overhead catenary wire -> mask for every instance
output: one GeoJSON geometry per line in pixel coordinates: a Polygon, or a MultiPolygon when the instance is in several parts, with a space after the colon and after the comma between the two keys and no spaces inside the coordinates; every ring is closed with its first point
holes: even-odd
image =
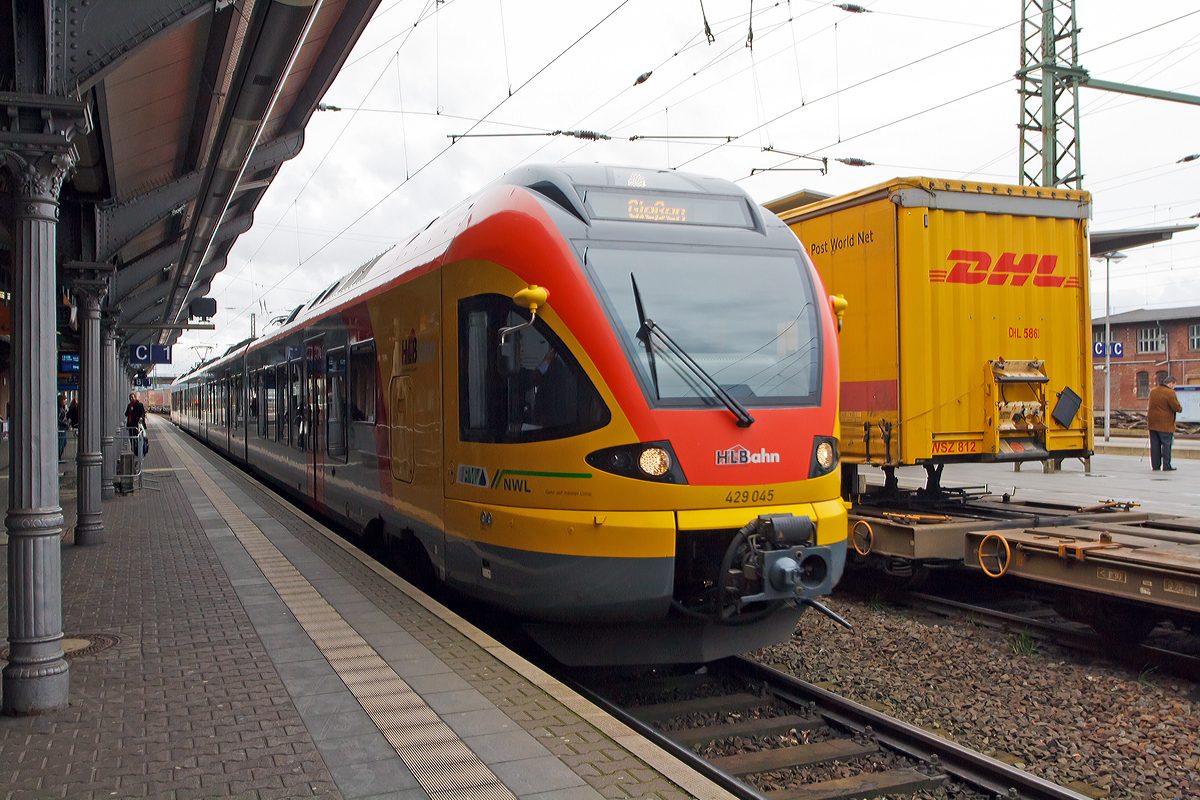
{"type": "MultiPolygon", "coordinates": [[[[1018,22],[1014,22],[995,29],[889,69],[859,81],[838,91],[848,91],[862,86],[870,82],[911,67],[923,62],[944,54],[1015,26],[1018,22]]],[[[688,160],[679,166],[684,166],[708,155],[723,147],[722,143],[713,148],[688,160]]],[[[805,106],[797,106],[767,121],[774,122],[788,117],[805,106]]],[[[829,93],[807,104],[811,105],[833,96],[836,93],[829,93]]],[[[738,134],[744,137],[755,130],[752,129],[738,134]]],[[[973,92],[958,99],[963,99],[979,92],[973,92]]],[[[1007,78],[1006,82],[987,88],[1008,84],[1007,78]]],[[[920,114],[916,114],[901,119],[907,119],[920,114]]],[[[941,107],[944,103],[933,108],[941,107]]]]}
{"type": "MultiPolygon", "coordinates": [[[[300,264],[290,270],[267,291],[272,291],[293,275],[296,271],[361,221],[369,214],[457,144],[453,141],[408,176],[349,223],[335,236],[320,246],[300,264]]],[[[469,134],[510,99],[535,80],[600,26],[628,4],[631,0],[621,0],[615,8],[590,27],[575,40],[498,103],[465,132],[469,134]]],[[[236,321],[246,312],[243,310],[228,322],[236,321]]]]}
{"type": "MultiPolygon", "coordinates": [[[[297,192],[294,201],[300,197],[311,183],[343,137],[356,117],[358,112],[355,110],[329,146],[313,170],[297,192]]],[[[287,213],[286,208],[276,223],[269,228],[266,235],[241,269],[229,277],[236,277],[252,265],[257,256],[287,213]]],[[[428,1],[419,14],[416,22],[403,34],[405,38],[398,47],[393,59],[397,58],[400,51],[411,38],[412,33],[424,18],[425,13],[430,7],[428,1]]],[[[392,59],[389,60],[363,96],[364,101],[372,94],[392,63],[392,59]]],[[[440,7],[444,8],[456,0],[446,0],[440,7]]],[[[436,13],[438,4],[433,5],[436,13]]]]}

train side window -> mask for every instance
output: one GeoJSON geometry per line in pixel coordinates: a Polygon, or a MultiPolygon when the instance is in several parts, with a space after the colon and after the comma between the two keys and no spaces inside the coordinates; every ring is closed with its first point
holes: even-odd
{"type": "Polygon", "coordinates": [[[301,364],[300,360],[294,360],[289,363],[289,395],[287,415],[289,431],[289,441],[300,449],[304,449],[304,430],[301,364]]]}
{"type": "Polygon", "coordinates": [[[510,333],[502,355],[499,340],[499,329],[529,322],[529,313],[514,306],[510,298],[500,295],[480,295],[459,302],[460,420],[460,438],[464,441],[503,442],[541,441],[574,436],[606,426],[612,415],[582,367],[549,326],[539,317],[532,326],[510,333]]]}
{"type": "Polygon", "coordinates": [[[275,365],[276,379],[276,432],[275,441],[284,443],[288,442],[287,402],[288,380],[288,367],[285,363],[275,365]]]}
{"type": "Polygon", "coordinates": [[[376,352],[375,345],[373,341],[354,345],[351,349],[349,367],[350,397],[349,415],[352,422],[361,422],[374,423],[376,419],[376,399],[377,395],[376,376],[376,352]]]}
{"type": "Polygon", "coordinates": [[[277,402],[276,395],[276,370],[274,366],[263,369],[263,379],[262,396],[265,404],[263,412],[263,436],[268,440],[274,440],[276,436],[276,406],[277,402]]]}
{"type": "Polygon", "coordinates": [[[246,434],[249,438],[252,429],[255,436],[261,438],[263,434],[263,428],[261,410],[262,370],[255,370],[249,374],[249,379],[248,383],[249,389],[247,411],[247,421],[246,434]]]}
{"type": "Polygon", "coordinates": [[[330,459],[345,461],[347,454],[346,419],[347,399],[347,361],[345,348],[340,347],[326,352],[326,431],[327,451],[330,459]]]}

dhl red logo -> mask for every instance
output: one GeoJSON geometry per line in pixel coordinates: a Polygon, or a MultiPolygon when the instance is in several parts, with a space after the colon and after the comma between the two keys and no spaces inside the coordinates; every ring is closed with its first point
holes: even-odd
{"type": "Polygon", "coordinates": [[[1079,278],[1056,275],[1057,255],[1026,254],[1019,257],[1013,253],[1004,253],[993,263],[991,255],[982,251],[955,250],[950,252],[947,260],[955,263],[949,270],[930,269],[930,281],[973,285],[978,284],[1024,286],[1031,281],[1033,286],[1055,288],[1081,288],[1079,278]]]}

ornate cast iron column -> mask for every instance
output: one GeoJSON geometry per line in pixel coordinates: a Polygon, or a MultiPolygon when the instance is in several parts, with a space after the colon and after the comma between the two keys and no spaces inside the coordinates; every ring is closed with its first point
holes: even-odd
{"type": "Polygon", "coordinates": [[[100,400],[99,407],[102,462],[101,491],[102,499],[112,499],[115,495],[115,483],[117,451],[114,438],[117,430],[117,410],[116,405],[118,373],[116,347],[116,314],[106,318],[103,322],[100,355],[100,400]]]}
{"type": "Polygon", "coordinates": [[[86,277],[73,281],[73,288],[79,304],[79,327],[81,336],[80,401],[77,471],[77,521],[74,537],[75,545],[97,545],[105,542],[101,503],[102,497],[101,410],[100,351],[100,305],[107,291],[107,281],[96,276],[103,271],[111,271],[111,265],[90,265],[76,262],[64,265],[64,269],[71,268],[81,270],[86,277]]]}
{"type": "Polygon", "coordinates": [[[12,375],[9,500],[7,517],[8,637],[10,652],[3,673],[3,710],[5,714],[26,715],[64,708],[68,704],[69,668],[62,651],[61,558],[62,513],[59,498],[57,463],[56,234],[59,191],[78,157],[70,140],[76,131],[86,131],[91,124],[85,103],[37,95],[0,93],[0,105],[7,107],[8,126],[0,132],[0,156],[12,195],[13,273],[11,364],[12,375]]]}

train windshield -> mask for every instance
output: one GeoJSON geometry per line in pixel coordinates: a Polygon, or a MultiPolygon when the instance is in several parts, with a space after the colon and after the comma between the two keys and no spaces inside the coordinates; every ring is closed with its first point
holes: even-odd
{"type": "Polygon", "coordinates": [[[797,256],[786,254],[657,251],[592,247],[587,249],[586,264],[622,343],[648,395],[664,405],[709,405],[719,401],[703,376],[685,363],[688,358],[739,403],[749,406],[807,405],[819,401],[821,372],[820,321],[811,281],[797,256]],[[677,344],[682,356],[662,344],[661,337],[648,335],[645,319],[677,344]]]}

